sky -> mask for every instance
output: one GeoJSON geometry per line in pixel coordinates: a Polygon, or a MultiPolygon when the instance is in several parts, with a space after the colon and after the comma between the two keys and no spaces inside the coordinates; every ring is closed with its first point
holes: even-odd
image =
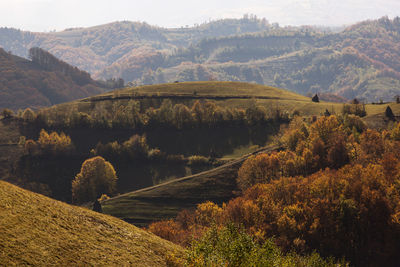
{"type": "Polygon", "coordinates": [[[245,14],[253,14],[260,18],[266,18],[271,24],[276,22],[282,25],[315,25],[338,26],[348,25],[368,19],[375,19],[386,15],[392,18],[400,15],[400,0],[195,0],[99,0],[0,0],[0,27],[11,27],[19,29],[40,32],[55,30],[59,31],[67,28],[78,27],[86,27],[124,20],[145,22],[162,27],[180,27],[191,26],[211,20],[226,18],[240,18],[245,14]]]}

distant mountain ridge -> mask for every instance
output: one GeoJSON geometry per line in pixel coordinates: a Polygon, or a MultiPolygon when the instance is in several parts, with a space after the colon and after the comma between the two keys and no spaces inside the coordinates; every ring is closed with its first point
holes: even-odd
{"type": "Polygon", "coordinates": [[[29,46],[38,46],[46,49],[63,60],[89,72],[97,79],[108,79],[119,76],[128,82],[132,81],[137,84],[149,84],[179,81],[219,80],[253,82],[285,88],[303,94],[328,93],[349,99],[356,98],[369,102],[388,101],[400,93],[400,19],[384,17],[378,20],[365,21],[351,26],[339,32],[331,32],[313,27],[282,27],[254,17],[245,17],[241,19],[225,19],[187,28],[167,29],[136,22],[117,22],[89,28],[80,28],[51,33],[38,33],[24,32],[13,29],[0,28],[0,46],[24,57],[29,46]]]}
{"type": "Polygon", "coordinates": [[[0,46],[6,50],[20,56],[27,57],[29,48],[34,47],[40,47],[47,50],[61,59],[84,70],[94,73],[124,57],[132,50],[140,48],[144,46],[158,50],[166,50],[177,49],[180,47],[186,47],[204,38],[234,35],[241,33],[257,32],[269,29],[270,25],[266,21],[250,19],[243,20],[229,19],[201,25],[191,28],[185,28],[169,29],[152,26],[146,23],[124,21],[111,23],[88,28],[74,28],[65,30],[60,32],[40,33],[36,33],[18,30],[10,28],[0,28],[0,46]]]}

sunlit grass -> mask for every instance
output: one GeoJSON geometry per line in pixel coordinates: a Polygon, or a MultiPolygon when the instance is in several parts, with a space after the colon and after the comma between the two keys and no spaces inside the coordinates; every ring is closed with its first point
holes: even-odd
{"type": "Polygon", "coordinates": [[[27,191],[0,180],[0,266],[24,265],[47,266],[166,266],[166,257],[171,253],[182,254],[182,248],[116,218],[91,211],[84,208],[73,206],[27,191]]]}

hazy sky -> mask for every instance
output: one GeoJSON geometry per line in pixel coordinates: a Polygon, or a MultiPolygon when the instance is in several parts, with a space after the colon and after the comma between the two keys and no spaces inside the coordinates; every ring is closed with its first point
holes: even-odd
{"type": "Polygon", "coordinates": [[[145,21],[153,25],[168,27],[178,27],[223,18],[241,18],[245,13],[254,14],[261,18],[265,17],[269,22],[277,22],[282,25],[340,25],[349,24],[367,19],[373,19],[388,15],[389,17],[400,16],[400,0],[263,0],[168,0],[39,0],[0,0],[0,27],[12,27],[25,30],[38,31],[62,30],[71,27],[93,26],[110,22],[126,20],[135,21],[145,21]]]}

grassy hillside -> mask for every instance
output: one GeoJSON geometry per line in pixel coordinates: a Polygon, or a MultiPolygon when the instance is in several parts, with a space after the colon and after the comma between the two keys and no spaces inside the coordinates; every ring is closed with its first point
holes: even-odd
{"type": "MultiPolygon", "coordinates": [[[[173,217],[181,210],[187,208],[193,208],[198,204],[207,200],[213,201],[220,204],[229,200],[233,197],[238,189],[236,183],[237,172],[241,165],[251,154],[245,156],[214,169],[197,174],[173,180],[154,186],[121,195],[102,202],[102,207],[104,212],[132,223],[136,225],[146,225],[150,222],[173,217]]],[[[261,151],[271,151],[277,147],[269,147],[253,153],[258,153],[261,151]]]]}
{"type": "Polygon", "coordinates": [[[17,265],[54,266],[70,266],[74,265],[87,266],[161,266],[166,265],[166,255],[172,253],[182,254],[182,248],[118,219],[82,208],[68,205],[22,189],[0,180],[0,265],[5,266],[17,265]]]}

